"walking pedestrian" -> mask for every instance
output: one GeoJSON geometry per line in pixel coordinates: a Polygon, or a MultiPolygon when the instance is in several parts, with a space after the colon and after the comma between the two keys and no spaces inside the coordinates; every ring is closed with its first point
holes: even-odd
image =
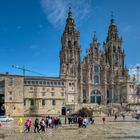
{"type": "Polygon", "coordinates": [[[103,124],[105,124],[106,118],[104,117],[102,118],[103,124]]]}
{"type": "Polygon", "coordinates": [[[34,124],[34,133],[36,133],[36,129],[39,134],[39,120],[40,119],[36,118],[34,124]]]}
{"type": "Polygon", "coordinates": [[[28,118],[25,123],[25,128],[24,132],[27,132],[25,131],[30,132],[30,123],[28,118]]]}
{"type": "Polygon", "coordinates": [[[113,120],[117,120],[117,114],[115,114],[115,119],[113,120]]]}

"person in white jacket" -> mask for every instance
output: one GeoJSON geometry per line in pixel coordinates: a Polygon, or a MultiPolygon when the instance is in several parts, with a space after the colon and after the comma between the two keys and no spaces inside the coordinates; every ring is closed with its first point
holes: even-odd
{"type": "Polygon", "coordinates": [[[88,123],[88,119],[86,118],[84,118],[82,124],[82,126],[86,128],[88,123]]]}

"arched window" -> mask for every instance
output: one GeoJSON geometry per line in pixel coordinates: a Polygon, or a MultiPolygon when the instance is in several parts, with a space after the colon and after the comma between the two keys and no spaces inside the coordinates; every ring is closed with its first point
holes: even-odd
{"type": "Polygon", "coordinates": [[[71,45],[71,41],[68,41],[68,46],[70,49],[71,45]]]}
{"type": "Polygon", "coordinates": [[[86,91],[87,90],[83,89],[83,103],[86,103],[86,91]]]}
{"type": "Polygon", "coordinates": [[[96,47],[95,46],[94,51],[95,56],[99,55],[98,54],[98,48],[96,47]]]}
{"type": "Polygon", "coordinates": [[[77,43],[78,45],[77,41],[74,41],[74,46],[77,47],[77,43]]]}
{"type": "Polygon", "coordinates": [[[95,75],[97,76],[94,76],[94,83],[98,84],[99,82],[99,76],[95,75]]]}
{"type": "Polygon", "coordinates": [[[94,66],[94,72],[99,72],[99,66],[94,66]]]}
{"type": "Polygon", "coordinates": [[[95,91],[93,89],[90,94],[90,103],[95,103],[95,91]]]}

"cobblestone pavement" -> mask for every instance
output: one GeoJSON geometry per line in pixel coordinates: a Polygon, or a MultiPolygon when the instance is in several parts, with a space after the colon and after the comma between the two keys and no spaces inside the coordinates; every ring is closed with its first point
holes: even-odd
{"type": "Polygon", "coordinates": [[[127,119],[126,121],[122,121],[122,119],[118,119],[118,121],[113,121],[114,118],[107,118],[107,121],[105,125],[102,124],[101,118],[95,118],[96,120],[96,124],[94,125],[88,125],[88,127],[86,128],[81,128],[79,129],[77,125],[64,125],[63,123],[62,127],[56,128],[50,128],[46,129],[46,132],[34,133],[33,132],[33,127],[32,130],[30,133],[21,133],[20,130],[24,128],[17,125],[17,120],[16,120],[13,122],[7,122],[5,123],[3,128],[0,128],[0,140],[136,140],[140,139],[140,122],[137,122],[131,119],[132,120],[127,119]]]}

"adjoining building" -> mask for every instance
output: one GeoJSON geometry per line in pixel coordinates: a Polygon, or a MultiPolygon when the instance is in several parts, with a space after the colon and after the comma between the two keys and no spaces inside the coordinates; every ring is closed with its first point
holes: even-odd
{"type": "Polygon", "coordinates": [[[60,51],[60,77],[53,77],[25,76],[2,74],[0,76],[0,99],[1,113],[6,113],[4,114],[15,116],[31,115],[62,114],[71,113],[83,107],[92,107],[96,104],[101,105],[105,105],[111,103],[127,103],[131,100],[130,98],[135,92],[135,88],[136,80],[130,78],[128,74],[128,70],[125,66],[125,54],[122,48],[122,38],[118,35],[117,24],[116,26],[113,16],[111,19],[106,40],[103,44],[103,49],[100,48],[100,44],[97,39],[96,33],[95,32],[89,48],[86,51],[86,55],[81,62],[81,51],[82,51],[80,43],[80,32],[76,28],[74,19],[72,15],[71,8],[69,8],[68,16],[66,20],[65,28],[61,39],[62,47],[60,51]]]}

